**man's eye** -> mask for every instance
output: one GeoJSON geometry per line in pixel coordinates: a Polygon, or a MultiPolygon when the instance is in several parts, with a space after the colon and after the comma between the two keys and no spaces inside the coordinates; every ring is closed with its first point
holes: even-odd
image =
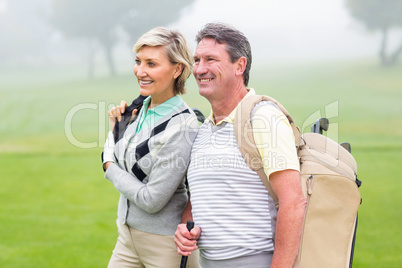
{"type": "Polygon", "coordinates": [[[200,61],[197,57],[195,60],[194,58],[194,63],[196,63],[196,64],[200,62],[200,61]]]}

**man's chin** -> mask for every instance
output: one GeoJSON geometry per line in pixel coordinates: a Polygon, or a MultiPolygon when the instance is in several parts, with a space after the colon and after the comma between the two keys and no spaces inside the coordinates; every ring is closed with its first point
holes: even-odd
{"type": "Polygon", "coordinates": [[[201,95],[203,97],[208,99],[208,97],[212,94],[209,94],[209,93],[205,91],[199,90],[199,95],[201,95]]]}
{"type": "Polygon", "coordinates": [[[204,97],[206,97],[210,96],[213,92],[213,90],[212,90],[208,87],[203,86],[199,86],[199,94],[204,97]]]}

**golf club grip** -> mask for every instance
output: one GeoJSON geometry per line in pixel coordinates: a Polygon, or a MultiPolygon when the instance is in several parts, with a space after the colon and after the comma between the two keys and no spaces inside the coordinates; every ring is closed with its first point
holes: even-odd
{"type": "MultiPolygon", "coordinates": [[[[186,268],[188,256],[182,256],[181,261],[180,268],[186,268]]],[[[194,228],[194,222],[192,221],[187,221],[187,222],[186,226],[189,232],[194,228]]]]}

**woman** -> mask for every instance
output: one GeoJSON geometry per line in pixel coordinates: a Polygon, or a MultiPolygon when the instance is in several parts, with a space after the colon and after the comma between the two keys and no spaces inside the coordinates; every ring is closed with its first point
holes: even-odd
{"type": "MultiPolygon", "coordinates": [[[[147,96],[138,115],[128,126],[115,145],[112,131],[110,132],[105,146],[103,163],[106,177],[121,194],[119,203],[117,224],[119,236],[108,267],[179,267],[181,258],[176,249],[174,241],[174,233],[181,220],[181,216],[188,199],[185,183],[185,176],[190,157],[190,151],[198,129],[198,124],[195,114],[178,95],[184,93],[186,80],[190,75],[193,62],[188,44],[183,36],[178,32],[159,27],[142,35],[134,46],[136,57],[134,71],[140,87],[140,95],[147,96]]],[[[187,267],[198,267],[197,253],[193,258],[189,258],[187,267]]],[[[116,111],[108,112],[113,125],[115,121],[116,111]]]]}

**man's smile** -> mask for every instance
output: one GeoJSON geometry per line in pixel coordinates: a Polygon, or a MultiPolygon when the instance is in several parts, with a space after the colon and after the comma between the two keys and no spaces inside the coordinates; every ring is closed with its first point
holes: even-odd
{"type": "Polygon", "coordinates": [[[213,78],[202,78],[204,79],[199,79],[200,82],[208,82],[213,80],[213,78]]]}

